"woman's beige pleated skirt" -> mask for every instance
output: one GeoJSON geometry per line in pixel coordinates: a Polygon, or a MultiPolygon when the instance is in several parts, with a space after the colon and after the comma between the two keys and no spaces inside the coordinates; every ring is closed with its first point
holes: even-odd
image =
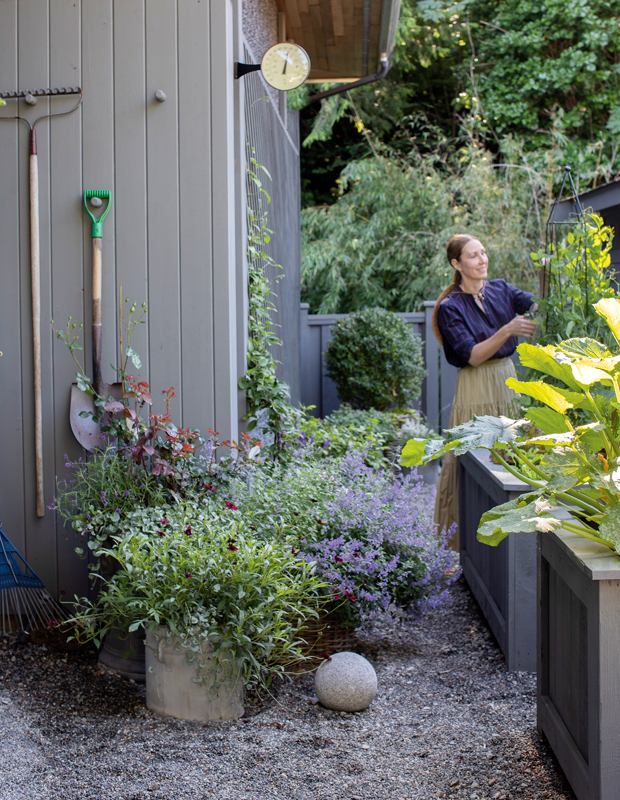
{"type": "MultiPolygon", "coordinates": [[[[518,395],[504,384],[509,377],[517,377],[512,359],[506,358],[488,360],[477,367],[467,366],[459,370],[456,381],[455,394],[449,421],[450,428],[468,421],[475,415],[508,416],[514,418],[519,417],[518,395]]],[[[459,522],[458,507],[458,469],[457,460],[453,452],[445,454],[437,488],[434,519],[440,532],[459,522]]],[[[459,534],[458,529],[448,542],[454,550],[459,550],[459,534]]]]}

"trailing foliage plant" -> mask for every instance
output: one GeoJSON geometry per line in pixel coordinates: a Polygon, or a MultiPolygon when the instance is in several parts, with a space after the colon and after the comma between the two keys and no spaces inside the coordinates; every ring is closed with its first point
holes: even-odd
{"type": "Polygon", "coordinates": [[[520,344],[518,348],[521,363],[547,377],[538,381],[521,381],[511,378],[506,382],[511,388],[544,404],[543,408],[530,408],[525,419],[515,420],[504,417],[481,416],[447,431],[445,443],[420,439],[410,440],[403,449],[401,463],[411,465],[426,463],[451,450],[456,456],[481,447],[493,451],[506,470],[532,487],[530,492],[488,511],[481,517],[478,540],[495,546],[513,531],[551,531],[560,527],[607,546],[620,554],[620,359],[617,346],[620,342],[620,301],[606,297],[597,302],[593,309],[607,324],[617,344],[613,352],[605,344],[589,338],[572,338],[555,345],[520,344]],[[526,440],[522,429],[531,421],[543,431],[542,435],[526,440]],[[535,464],[527,450],[532,447],[544,448],[545,454],[535,464]],[[568,507],[573,519],[558,516],[557,507],[568,507]],[[501,449],[510,451],[512,464],[500,455],[501,449]],[[550,385],[551,380],[564,386],[550,385]]]}

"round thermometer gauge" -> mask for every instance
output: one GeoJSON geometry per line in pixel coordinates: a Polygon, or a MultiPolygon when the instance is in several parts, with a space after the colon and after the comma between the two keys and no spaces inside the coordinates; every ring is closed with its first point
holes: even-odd
{"type": "Polygon", "coordinates": [[[265,79],[270,85],[279,90],[288,91],[297,88],[307,79],[311,67],[309,57],[305,50],[298,45],[286,42],[277,44],[268,49],[261,60],[261,71],[265,79]]]}

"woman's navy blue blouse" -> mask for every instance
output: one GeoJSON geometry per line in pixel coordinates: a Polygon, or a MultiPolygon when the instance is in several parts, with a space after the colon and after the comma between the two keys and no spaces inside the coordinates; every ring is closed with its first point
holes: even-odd
{"type": "MultiPolygon", "coordinates": [[[[532,294],[521,290],[501,279],[497,279],[486,282],[483,305],[486,313],[482,311],[471,294],[465,294],[458,285],[440,304],[437,319],[442,335],[445,355],[448,362],[457,367],[463,367],[468,365],[472,350],[475,345],[489,338],[517,315],[525,313],[534,302],[532,294]]],[[[514,354],[517,344],[517,337],[510,337],[492,358],[502,358],[514,354]]]]}

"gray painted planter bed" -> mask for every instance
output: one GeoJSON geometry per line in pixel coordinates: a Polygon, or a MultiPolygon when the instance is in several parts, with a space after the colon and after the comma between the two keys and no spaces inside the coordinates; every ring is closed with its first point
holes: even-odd
{"type": "Polygon", "coordinates": [[[480,518],[487,510],[518,496],[530,488],[498,465],[492,464],[487,450],[476,450],[459,457],[460,558],[464,576],[482,611],[505,657],[508,670],[534,672],[536,668],[536,533],[513,533],[495,548],[478,542],[476,536],[480,518]]]}
{"type": "Polygon", "coordinates": [[[620,792],[620,559],[606,548],[576,535],[560,530],[553,533],[539,534],[538,547],[539,579],[538,627],[539,631],[537,710],[539,730],[547,739],[579,800],[618,800],[620,792]]]}

